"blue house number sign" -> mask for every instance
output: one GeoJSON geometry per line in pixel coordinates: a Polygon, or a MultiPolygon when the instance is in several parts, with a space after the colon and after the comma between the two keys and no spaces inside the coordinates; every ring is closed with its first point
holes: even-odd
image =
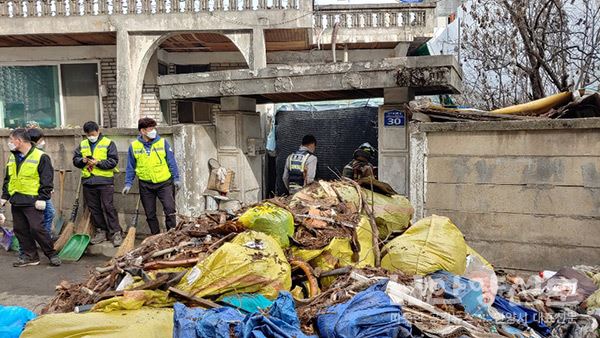
{"type": "Polygon", "coordinates": [[[404,126],[405,124],[405,117],[404,112],[403,112],[396,110],[392,110],[388,111],[384,111],[384,126],[389,127],[397,127],[404,126]]]}

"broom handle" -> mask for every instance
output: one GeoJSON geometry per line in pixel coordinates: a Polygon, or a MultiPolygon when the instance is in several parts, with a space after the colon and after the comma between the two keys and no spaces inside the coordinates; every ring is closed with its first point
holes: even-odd
{"type": "Polygon", "coordinates": [[[132,222],[132,226],[131,227],[137,228],[138,221],[139,215],[139,208],[141,199],[141,195],[140,198],[137,199],[136,206],[135,214],[132,222]]]}
{"type": "Polygon", "coordinates": [[[80,191],[82,183],[82,179],[81,176],[77,187],[76,197],[73,207],[71,215],[71,222],[75,222],[78,213],[79,203],[79,199],[80,191]]]}

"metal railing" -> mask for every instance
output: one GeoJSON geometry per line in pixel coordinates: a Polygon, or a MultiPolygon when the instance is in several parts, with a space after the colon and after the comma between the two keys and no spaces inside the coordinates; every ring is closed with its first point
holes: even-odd
{"type": "Polygon", "coordinates": [[[44,0],[12,1],[0,1],[0,17],[16,18],[58,16],[83,16],[118,15],[176,13],[191,13],[221,11],[242,11],[284,9],[299,9],[301,0],[44,0]]]}
{"type": "Polygon", "coordinates": [[[394,27],[427,27],[427,9],[399,9],[349,10],[329,11],[315,12],[313,19],[313,26],[320,28],[329,28],[333,27],[335,23],[339,23],[339,26],[345,28],[376,28],[381,27],[385,28],[394,27]]]}

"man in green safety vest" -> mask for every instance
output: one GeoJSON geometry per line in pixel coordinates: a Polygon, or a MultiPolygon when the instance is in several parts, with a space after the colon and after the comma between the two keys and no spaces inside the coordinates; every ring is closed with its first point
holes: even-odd
{"type": "Polygon", "coordinates": [[[122,245],[122,230],[120,226],[117,212],[113,202],[114,188],[114,173],[118,171],[118,151],[114,142],[100,133],[98,124],[93,121],[89,121],[84,124],[83,129],[86,137],[74,151],[73,160],[73,165],[81,170],[82,174],[83,196],[90,212],[93,223],[96,228],[96,233],[90,244],[98,244],[110,239],[115,247],[122,245]]]}
{"type": "Polygon", "coordinates": [[[139,184],[140,198],[145,211],[147,221],[152,234],[156,234],[160,232],[156,211],[156,198],[161,201],[165,215],[165,223],[167,230],[176,227],[175,191],[180,189],[181,185],[178,168],[173,151],[167,140],[159,136],[156,129],[157,124],[155,120],[146,117],[138,121],[139,136],[130,146],[128,152],[128,160],[126,172],[125,186],[122,193],[127,195],[132,187],[135,176],[138,176],[139,184]]]}
{"type": "Polygon", "coordinates": [[[44,227],[44,211],[53,189],[53,169],[50,157],[32,144],[26,129],[19,128],[14,130],[10,133],[8,146],[11,153],[7,162],[1,201],[2,208],[7,202],[11,202],[11,209],[13,220],[13,228],[23,253],[13,265],[15,267],[21,267],[37,265],[40,263],[36,242],[44,253],[50,260],[50,265],[55,266],[61,265],[61,261],[53,248],[50,235],[44,227]]]}

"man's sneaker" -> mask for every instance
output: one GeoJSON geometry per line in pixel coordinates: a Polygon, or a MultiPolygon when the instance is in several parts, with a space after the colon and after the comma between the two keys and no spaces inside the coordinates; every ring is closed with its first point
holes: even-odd
{"type": "Polygon", "coordinates": [[[112,238],[112,242],[115,248],[121,245],[123,241],[122,234],[119,232],[118,232],[114,234],[112,238]]]}
{"type": "Polygon", "coordinates": [[[55,256],[50,257],[50,265],[53,266],[59,266],[63,263],[62,262],[58,255],[53,255],[55,256]]]}
{"type": "Polygon", "coordinates": [[[25,257],[19,257],[16,262],[13,263],[13,267],[21,267],[34,266],[39,265],[40,262],[39,259],[32,259],[25,257]]]}
{"type": "Polygon", "coordinates": [[[97,231],[94,237],[91,239],[90,244],[92,244],[92,245],[101,243],[107,240],[106,232],[104,231],[97,231]]]}

